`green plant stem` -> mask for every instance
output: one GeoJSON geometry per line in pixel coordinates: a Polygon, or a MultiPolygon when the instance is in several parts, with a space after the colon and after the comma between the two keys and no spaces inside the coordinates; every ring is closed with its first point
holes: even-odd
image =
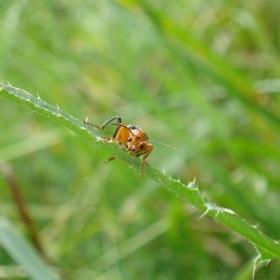
{"type": "MultiPolygon", "coordinates": [[[[228,227],[252,243],[260,253],[258,260],[270,259],[280,257],[280,246],[273,240],[248,223],[232,210],[220,207],[208,202],[200,193],[195,182],[192,182],[186,185],[179,181],[171,178],[150,165],[146,164],[143,173],[173,193],[192,204],[200,210],[204,212],[202,216],[207,214],[222,224],[228,227]]],[[[39,113],[52,120],[60,124],[74,132],[78,135],[90,141],[97,148],[101,148],[123,160],[130,166],[139,172],[140,163],[139,159],[127,154],[125,150],[112,143],[101,143],[102,136],[100,132],[91,127],[86,125],[81,121],[64,112],[57,107],[52,106],[44,101],[38,96],[37,98],[30,94],[20,89],[0,83],[0,94],[5,97],[39,113]]]]}

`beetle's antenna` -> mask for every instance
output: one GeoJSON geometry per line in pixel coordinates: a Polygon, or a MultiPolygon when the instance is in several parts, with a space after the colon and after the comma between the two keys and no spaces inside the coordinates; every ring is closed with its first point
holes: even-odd
{"type": "Polygon", "coordinates": [[[173,150],[182,155],[184,154],[175,148],[161,142],[155,141],[148,141],[148,143],[156,143],[164,146],[173,150]]]}

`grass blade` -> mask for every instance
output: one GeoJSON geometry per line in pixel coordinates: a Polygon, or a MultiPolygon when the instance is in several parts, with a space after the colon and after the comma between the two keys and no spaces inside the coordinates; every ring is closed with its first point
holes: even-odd
{"type": "Polygon", "coordinates": [[[57,280],[61,278],[54,274],[42,260],[38,254],[30,245],[20,234],[10,221],[0,216],[0,242],[1,246],[5,249],[16,262],[22,266],[27,275],[36,280],[57,280]]]}
{"type": "MultiPolygon", "coordinates": [[[[212,217],[217,221],[228,227],[252,243],[260,253],[258,260],[280,258],[280,247],[277,242],[273,240],[261,232],[255,227],[251,225],[233,211],[232,210],[220,207],[208,202],[199,191],[194,181],[186,185],[179,181],[171,178],[148,164],[144,167],[144,173],[169,191],[173,192],[177,196],[187,201],[205,213],[201,216],[208,215],[212,217]]],[[[130,166],[139,171],[140,162],[138,158],[128,155],[124,149],[120,148],[116,145],[109,143],[100,143],[101,135],[96,130],[91,127],[85,127],[83,122],[65,113],[61,110],[48,104],[39,98],[34,97],[25,91],[6,85],[0,83],[0,94],[14,101],[43,115],[48,118],[53,120],[73,131],[80,136],[91,141],[96,140],[92,143],[98,148],[102,148],[126,162],[130,166]]]]}

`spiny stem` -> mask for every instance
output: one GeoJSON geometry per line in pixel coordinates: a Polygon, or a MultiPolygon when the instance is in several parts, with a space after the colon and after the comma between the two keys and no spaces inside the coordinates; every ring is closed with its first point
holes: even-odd
{"type": "MultiPolygon", "coordinates": [[[[259,260],[275,258],[280,258],[280,247],[277,242],[271,239],[231,210],[217,206],[207,201],[199,191],[195,182],[191,182],[187,186],[178,180],[173,179],[146,163],[144,173],[169,191],[184,199],[195,206],[205,214],[212,217],[217,221],[223,224],[242,236],[255,245],[260,254],[259,260]]],[[[138,171],[140,164],[139,159],[127,154],[125,150],[120,148],[116,144],[108,143],[103,143],[100,141],[103,136],[94,128],[87,126],[81,121],[64,112],[60,109],[51,105],[40,99],[39,95],[37,98],[20,89],[0,83],[0,95],[16,102],[43,115],[48,118],[68,128],[73,131],[78,135],[90,141],[97,148],[101,148],[116,156],[124,161],[138,171]]]]}

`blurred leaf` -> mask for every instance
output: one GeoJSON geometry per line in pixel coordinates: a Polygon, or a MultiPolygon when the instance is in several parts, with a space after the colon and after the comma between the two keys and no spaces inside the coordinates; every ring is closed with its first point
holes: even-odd
{"type": "Polygon", "coordinates": [[[8,219],[0,217],[0,243],[3,248],[8,252],[15,262],[21,265],[26,274],[35,280],[55,280],[60,279],[55,273],[51,271],[38,254],[31,246],[21,235],[8,219]]]}

